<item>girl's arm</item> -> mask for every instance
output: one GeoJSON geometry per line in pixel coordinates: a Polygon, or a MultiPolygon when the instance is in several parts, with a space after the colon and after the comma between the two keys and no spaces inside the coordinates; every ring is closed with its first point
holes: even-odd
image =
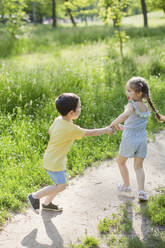
{"type": "Polygon", "coordinates": [[[112,135],[114,133],[114,129],[109,126],[108,127],[96,129],[86,129],[85,135],[83,136],[98,136],[103,134],[107,134],[112,135]]]}
{"type": "Polygon", "coordinates": [[[128,103],[125,109],[125,111],[121,114],[113,121],[112,122],[110,125],[110,127],[114,127],[119,124],[123,122],[127,119],[128,119],[129,116],[134,113],[134,109],[132,103],[128,103]]]}

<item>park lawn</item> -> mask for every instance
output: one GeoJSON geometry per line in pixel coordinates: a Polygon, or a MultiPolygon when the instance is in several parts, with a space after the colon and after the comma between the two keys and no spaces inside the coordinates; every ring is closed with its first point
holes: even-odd
{"type": "MultiPolygon", "coordinates": [[[[121,61],[117,42],[113,37],[113,28],[108,26],[81,27],[74,30],[70,28],[61,28],[54,30],[46,26],[34,27],[30,26],[22,39],[14,42],[11,38],[11,43],[0,43],[0,49],[3,56],[0,60],[0,103],[1,107],[0,118],[0,128],[1,132],[0,141],[1,148],[0,153],[1,164],[0,169],[0,224],[2,225],[12,212],[19,212],[27,203],[27,194],[35,189],[51,182],[42,166],[42,157],[48,141],[48,129],[53,120],[58,114],[55,107],[55,98],[63,92],[73,92],[81,96],[82,112],[76,123],[85,128],[103,127],[109,124],[123,109],[127,101],[125,94],[125,82],[134,75],[144,76],[148,81],[151,89],[151,95],[157,109],[164,114],[165,94],[164,78],[165,74],[165,27],[157,27],[148,29],[140,28],[124,27],[129,38],[124,45],[124,61],[121,61]]],[[[99,160],[103,160],[114,157],[117,153],[122,133],[118,132],[112,136],[107,136],[84,138],[80,141],[75,141],[68,157],[67,169],[69,177],[82,173],[86,167],[90,166],[99,160]]],[[[147,130],[150,137],[157,131],[163,128],[164,124],[157,123],[152,113],[149,121],[147,130]]],[[[6,39],[5,32],[2,40],[6,39]]]]}
{"type": "MultiPolygon", "coordinates": [[[[148,20],[148,26],[151,27],[165,26],[165,15],[163,11],[164,10],[159,10],[161,11],[150,12],[147,14],[148,20]]],[[[141,14],[137,15],[124,17],[122,22],[124,26],[127,25],[127,26],[138,27],[143,27],[144,24],[143,15],[141,14]]]]}

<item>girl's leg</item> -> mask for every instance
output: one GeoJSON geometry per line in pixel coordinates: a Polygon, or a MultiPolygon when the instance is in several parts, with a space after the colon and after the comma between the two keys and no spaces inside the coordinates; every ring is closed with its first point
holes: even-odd
{"type": "Polygon", "coordinates": [[[137,182],[139,191],[144,191],[145,173],[144,175],[143,164],[144,158],[136,157],[134,157],[134,168],[136,175],[137,182]]]}
{"type": "Polygon", "coordinates": [[[123,179],[124,183],[124,184],[126,187],[130,186],[129,175],[128,168],[127,170],[126,162],[128,158],[124,157],[119,155],[117,159],[117,161],[121,175],[123,179]]]}

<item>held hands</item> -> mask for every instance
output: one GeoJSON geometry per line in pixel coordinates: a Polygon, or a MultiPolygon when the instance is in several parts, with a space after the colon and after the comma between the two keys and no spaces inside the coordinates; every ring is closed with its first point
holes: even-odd
{"type": "Polygon", "coordinates": [[[110,135],[114,134],[115,132],[115,128],[113,127],[107,126],[106,129],[106,133],[110,135]]]}
{"type": "Polygon", "coordinates": [[[110,127],[114,129],[114,130],[118,130],[123,131],[124,127],[122,124],[113,124],[113,121],[110,125],[110,127]]]}
{"type": "Polygon", "coordinates": [[[120,124],[119,123],[116,127],[116,131],[117,130],[123,131],[124,127],[124,125],[120,124]]]}
{"type": "Polygon", "coordinates": [[[109,125],[111,126],[108,126],[105,128],[106,134],[111,135],[115,133],[117,129],[118,130],[123,130],[123,125],[121,124],[113,124],[113,122],[109,125]]]}

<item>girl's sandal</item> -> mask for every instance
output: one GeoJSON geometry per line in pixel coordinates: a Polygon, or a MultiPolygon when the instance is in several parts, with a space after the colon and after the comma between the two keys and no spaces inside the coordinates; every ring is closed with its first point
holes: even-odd
{"type": "Polygon", "coordinates": [[[117,190],[120,192],[131,192],[132,190],[131,186],[125,186],[124,184],[120,184],[117,186],[117,190]]]}
{"type": "Polygon", "coordinates": [[[140,191],[138,197],[139,201],[144,202],[148,200],[147,196],[145,191],[140,191]]]}

